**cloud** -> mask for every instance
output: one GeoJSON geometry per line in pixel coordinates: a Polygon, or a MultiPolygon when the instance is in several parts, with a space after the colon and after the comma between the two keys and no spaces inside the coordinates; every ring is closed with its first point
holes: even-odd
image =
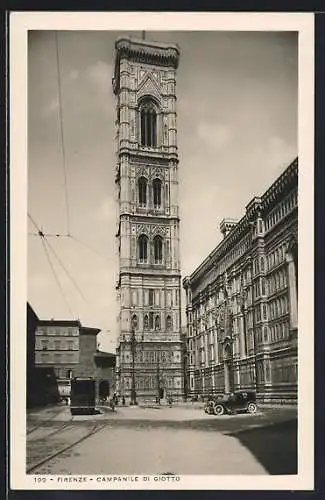
{"type": "Polygon", "coordinates": [[[97,61],[96,63],[88,67],[85,72],[85,75],[89,82],[93,84],[99,91],[107,93],[111,93],[110,83],[111,79],[112,71],[112,66],[102,61],[97,61]]]}
{"type": "Polygon", "coordinates": [[[223,149],[227,145],[231,139],[232,135],[232,130],[229,126],[225,124],[204,122],[199,122],[197,129],[197,134],[200,139],[205,142],[207,146],[216,151],[223,149]]]}
{"type": "Polygon", "coordinates": [[[31,289],[37,288],[41,289],[50,285],[51,283],[51,279],[49,275],[41,274],[34,274],[29,277],[28,282],[28,287],[31,289]]]}
{"type": "Polygon", "coordinates": [[[100,203],[99,207],[95,210],[91,216],[92,219],[99,221],[106,221],[110,220],[114,221],[117,220],[117,205],[113,197],[108,197],[104,199],[100,203]]]}
{"type": "Polygon", "coordinates": [[[284,168],[288,166],[294,159],[297,155],[297,152],[293,145],[289,144],[283,139],[277,136],[273,136],[269,138],[268,145],[268,156],[270,169],[272,173],[277,174],[281,173],[284,168]]]}
{"type": "Polygon", "coordinates": [[[74,81],[79,78],[80,74],[78,71],[73,69],[73,70],[70,71],[67,78],[70,81],[74,81]]]}
{"type": "Polygon", "coordinates": [[[57,96],[50,101],[48,105],[44,107],[43,112],[43,116],[45,117],[49,117],[59,109],[59,100],[57,96]]]}

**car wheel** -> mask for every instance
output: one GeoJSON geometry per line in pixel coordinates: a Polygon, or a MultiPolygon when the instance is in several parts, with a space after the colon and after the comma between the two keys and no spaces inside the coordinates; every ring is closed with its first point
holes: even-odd
{"type": "Polygon", "coordinates": [[[247,408],[248,414],[249,412],[251,414],[256,413],[257,409],[257,405],[255,403],[251,402],[251,404],[250,402],[247,408]]]}
{"type": "Polygon", "coordinates": [[[224,408],[221,404],[217,404],[216,406],[215,404],[214,410],[214,414],[219,416],[224,414],[224,408]]]}

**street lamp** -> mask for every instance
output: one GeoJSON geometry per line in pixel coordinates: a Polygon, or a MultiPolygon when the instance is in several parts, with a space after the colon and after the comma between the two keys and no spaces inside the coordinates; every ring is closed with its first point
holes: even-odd
{"type": "Polygon", "coordinates": [[[160,372],[159,355],[160,351],[158,349],[157,356],[157,402],[160,406],[160,372]]]}
{"type": "Polygon", "coordinates": [[[137,342],[135,336],[135,330],[137,326],[137,320],[134,316],[132,319],[132,331],[130,343],[131,348],[132,360],[132,377],[131,394],[131,398],[130,405],[137,405],[136,397],[135,380],[135,350],[137,342]]]}
{"type": "Polygon", "coordinates": [[[240,297],[240,307],[242,315],[243,321],[243,332],[244,348],[244,352],[247,357],[247,343],[246,324],[246,312],[245,303],[247,299],[247,291],[243,286],[243,282],[242,285],[240,297]]]}

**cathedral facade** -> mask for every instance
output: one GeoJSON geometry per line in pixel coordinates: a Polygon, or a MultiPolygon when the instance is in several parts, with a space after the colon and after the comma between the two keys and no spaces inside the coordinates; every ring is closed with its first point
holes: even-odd
{"type": "Polygon", "coordinates": [[[245,215],[238,221],[227,219],[222,221],[220,228],[223,235],[222,241],[190,276],[183,280],[187,301],[186,307],[187,327],[187,379],[190,396],[217,394],[240,389],[256,391],[258,400],[265,402],[297,402],[297,354],[298,316],[297,305],[298,279],[298,159],[296,159],[261,197],[256,197],[247,205],[245,215]]]}
{"type": "Polygon", "coordinates": [[[151,42],[143,39],[119,38],[115,45],[115,68],[113,82],[113,89],[116,99],[116,146],[117,160],[115,178],[119,212],[118,216],[117,239],[119,259],[119,276],[117,286],[118,299],[120,303],[119,326],[116,368],[118,394],[127,398],[135,391],[137,399],[171,398],[178,399],[183,396],[182,346],[181,339],[181,283],[179,245],[178,167],[176,109],[176,74],[179,58],[179,50],[176,45],[151,42]]]}

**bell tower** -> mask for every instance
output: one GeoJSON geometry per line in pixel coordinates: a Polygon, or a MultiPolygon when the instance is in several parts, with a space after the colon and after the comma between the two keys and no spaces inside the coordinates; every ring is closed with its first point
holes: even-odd
{"type": "Polygon", "coordinates": [[[117,161],[115,178],[119,211],[118,218],[117,238],[119,257],[119,274],[117,288],[120,305],[117,357],[117,389],[120,396],[131,397],[135,388],[137,400],[171,397],[178,400],[183,394],[182,350],[181,345],[181,284],[179,242],[178,167],[176,111],[176,72],[179,60],[179,49],[177,45],[153,42],[143,39],[119,38],[115,45],[115,69],[113,81],[113,90],[116,97],[116,145],[117,161]]]}

